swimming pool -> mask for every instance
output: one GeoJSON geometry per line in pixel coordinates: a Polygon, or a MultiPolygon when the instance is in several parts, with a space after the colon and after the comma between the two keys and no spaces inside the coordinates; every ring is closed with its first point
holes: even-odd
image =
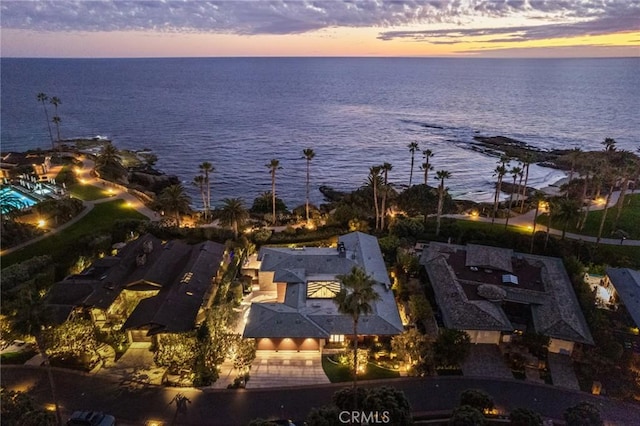
{"type": "Polygon", "coordinates": [[[21,210],[35,205],[38,201],[20,192],[9,186],[5,186],[0,189],[0,203],[2,214],[5,214],[12,210],[16,209],[21,210]]]}

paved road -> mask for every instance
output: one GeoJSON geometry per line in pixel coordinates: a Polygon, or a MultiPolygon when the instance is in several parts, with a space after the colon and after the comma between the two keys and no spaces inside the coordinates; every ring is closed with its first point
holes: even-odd
{"type": "MultiPolygon", "coordinates": [[[[346,384],[333,384],[309,387],[261,390],[206,390],[165,388],[149,386],[136,389],[123,389],[119,384],[104,377],[94,376],[54,368],[54,375],[63,414],[68,415],[73,409],[97,409],[114,414],[121,425],[141,425],[150,420],[161,420],[170,425],[176,406],[169,404],[178,392],[185,394],[192,402],[189,406],[187,416],[178,417],[178,424],[189,425],[245,425],[252,419],[259,417],[267,418],[282,417],[297,419],[305,418],[311,408],[329,403],[334,392],[346,384]]],[[[366,385],[391,385],[405,392],[415,413],[450,410],[457,405],[459,395],[464,389],[473,388],[483,389],[493,396],[499,409],[510,410],[519,407],[529,407],[549,418],[561,419],[563,411],[568,407],[584,400],[590,401],[599,407],[603,416],[610,424],[629,425],[640,419],[640,405],[634,405],[590,395],[585,393],[513,380],[487,379],[459,377],[409,378],[370,382],[366,385]]],[[[42,402],[51,402],[44,369],[22,366],[1,366],[1,385],[10,389],[32,389],[31,394],[42,402]]]]}

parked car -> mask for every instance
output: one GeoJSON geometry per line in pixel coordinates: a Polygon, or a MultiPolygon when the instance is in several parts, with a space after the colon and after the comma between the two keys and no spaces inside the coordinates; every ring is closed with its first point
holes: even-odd
{"type": "Polygon", "coordinates": [[[67,422],[67,426],[113,426],[116,424],[115,417],[101,412],[93,411],[74,411],[71,416],[67,422]]]}

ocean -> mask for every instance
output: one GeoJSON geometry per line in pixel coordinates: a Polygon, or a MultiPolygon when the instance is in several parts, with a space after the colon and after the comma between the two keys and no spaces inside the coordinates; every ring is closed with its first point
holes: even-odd
{"type": "MultiPolygon", "coordinates": [[[[508,136],[543,149],[580,147],[585,150],[599,150],[605,137],[617,139],[619,149],[637,150],[640,139],[640,58],[602,59],[443,59],[421,58],[223,58],[137,59],[31,59],[1,58],[1,151],[48,148],[50,144],[42,106],[35,98],[39,91],[62,99],[59,108],[61,138],[106,136],[118,147],[135,150],[150,149],[159,156],[158,169],[180,176],[198,207],[199,193],[191,183],[201,162],[210,161],[214,166],[212,197],[215,205],[227,197],[243,197],[249,206],[258,194],[270,190],[271,182],[267,163],[273,158],[280,160],[275,192],[292,208],[304,203],[306,163],[301,150],[311,147],[317,154],[311,165],[312,202],[323,202],[318,187],[325,184],[339,190],[352,190],[366,183],[369,167],[389,161],[393,167],[388,179],[401,189],[409,183],[411,157],[407,145],[413,141],[436,154],[430,159],[436,170],[447,169],[452,175],[446,183],[455,198],[489,202],[492,198],[496,158],[473,150],[473,136],[508,136]]],[[[565,176],[561,171],[535,166],[531,168],[529,186],[543,187],[565,176]]],[[[416,153],[413,182],[422,183],[421,152],[416,153]]],[[[435,173],[430,173],[430,184],[436,186],[435,173]]]]}

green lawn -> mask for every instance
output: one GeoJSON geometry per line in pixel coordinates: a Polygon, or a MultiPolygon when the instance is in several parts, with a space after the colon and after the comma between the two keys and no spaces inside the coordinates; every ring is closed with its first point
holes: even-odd
{"type": "Polygon", "coordinates": [[[23,364],[37,354],[34,349],[22,352],[11,352],[0,355],[0,362],[3,364],[23,364]]]}
{"type": "MultiPolygon", "coordinates": [[[[602,236],[603,238],[618,237],[611,234],[619,229],[627,233],[631,239],[640,239],[640,209],[640,195],[636,194],[626,197],[624,206],[621,213],[616,229],[613,229],[613,224],[617,211],[617,205],[608,209],[602,236]]],[[[570,223],[567,228],[567,232],[572,233],[579,233],[584,235],[597,236],[600,224],[604,211],[599,209],[598,211],[590,211],[585,225],[582,231],[576,231],[576,222],[570,223]]],[[[565,225],[556,220],[552,220],[552,228],[561,229],[565,225]]],[[[542,224],[546,226],[547,220],[546,214],[538,218],[538,223],[542,224]]]]}
{"type": "MultiPolygon", "coordinates": [[[[348,382],[352,381],[352,378],[350,370],[348,366],[337,364],[329,359],[329,355],[322,355],[322,365],[324,371],[331,383],[344,382],[348,382]]],[[[399,372],[388,370],[377,366],[371,363],[367,364],[367,370],[366,374],[358,376],[358,380],[387,379],[400,377],[399,372]]]]}
{"type": "Polygon", "coordinates": [[[106,189],[91,185],[76,184],[69,188],[70,193],[74,197],[84,201],[91,201],[104,198],[111,196],[107,193],[106,189]]]}
{"type": "Polygon", "coordinates": [[[54,257],[54,261],[58,258],[64,257],[65,252],[73,252],[72,248],[75,242],[86,236],[110,232],[115,222],[122,219],[148,219],[144,215],[127,206],[125,201],[119,199],[95,205],[92,211],[79,221],[68,228],[56,234],[50,236],[36,243],[27,246],[22,249],[4,256],[1,260],[3,268],[30,258],[34,256],[49,254],[54,257]]]}

